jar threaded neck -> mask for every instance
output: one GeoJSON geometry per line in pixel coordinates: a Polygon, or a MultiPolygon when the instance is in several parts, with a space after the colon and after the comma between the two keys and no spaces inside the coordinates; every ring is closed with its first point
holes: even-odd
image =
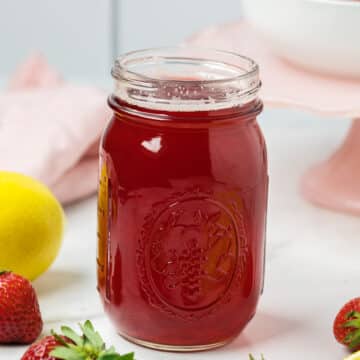
{"type": "Polygon", "coordinates": [[[169,111],[208,111],[244,105],[256,99],[261,85],[258,65],[250,58],[226,51],[186,47],[175,47],[173,48],[162,48],[137,51],[126,54],[117,59],[112,70],[112,74],[115,80],[115,90],[114,95],[127,103],[145,108],[169,111]]]}

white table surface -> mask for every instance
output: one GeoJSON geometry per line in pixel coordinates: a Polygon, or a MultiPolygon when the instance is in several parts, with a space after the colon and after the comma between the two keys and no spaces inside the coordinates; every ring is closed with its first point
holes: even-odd
{"type": "MultiPolygon", "coordinates": [[[[104,316],[95,287],[96,215],[96,199],[92,198],[67,208],[67,229],[61,253],[50,270],[35,282],[45,324],[43,335],[53,328],[58,329],[61,324],[75,326],[80,321],[91,319],[109,344],[113,344],[121,352],[135,351],[137,359],[159,360],[202,359],[222,359],[245,360],[249,352],[256,354],[264,353],[267,360],[286,360],[290,359],[309,360],[322,360],[343,359],[346,353],[334,340],[332,334],[332,321],[339,307],[350,298],[360,295],[360,268],[359,263],[360,243],[360,219],[316,208],[304,201],[298,194],[298,182],[302,173],[309,165],[326,157],[342,139],[349,125],[348,121],[337,119],[319,119],[306,114],[287,110],[266,110],[261,119],[268,146],[271,179],[268,224],[267,260],[265,293],[261,299],[257,314],[245,331],[231,344],[223,348],[205,353],[175,354],[153,351],[131,344],[117,336],[111,324],[104,316]]],[[[0,346],[0,360],[19,360],[26,347],[22,346],[0,346]]]]}

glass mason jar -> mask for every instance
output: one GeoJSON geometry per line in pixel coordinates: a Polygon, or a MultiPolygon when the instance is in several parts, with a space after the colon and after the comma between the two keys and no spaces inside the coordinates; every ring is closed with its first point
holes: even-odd
{"type": "Polygon", "coordinates": [[[256,120],[263,107],[258,97],[260,83],[257,63],[248,58],[224,51],[188,48],[161,48],[130,53],[116,60],[112,72],[117,87],[108,100],[114,114],[102,138],[100,154],[100,171],[98,208],[98,288],[106,311],[122,336],[136,343],[158,349],[180,351],[204,350],[223,345],[238,335],[254,314],[263,284],[266,209],[268,180],[265,142],[256,120]]]}

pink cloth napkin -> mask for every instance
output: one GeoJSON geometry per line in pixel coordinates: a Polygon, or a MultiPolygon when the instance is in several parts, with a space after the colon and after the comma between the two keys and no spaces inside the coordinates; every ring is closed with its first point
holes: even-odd
{"type": "Polygon", "coordinates": [[[24,64],[19,67],[12,78],[6,91],[0,94],[0,170],[14,171],[29,175],[48,185],[62,203],[69,203],[94,193],[97,186],[98,145],[102,130],[110,117],[110,112],[107,108],[105,93],[93,87],[87,86],[77,86],[64,82],[59,74],[50,67],[41,55],[33,55],[24,64]]]}

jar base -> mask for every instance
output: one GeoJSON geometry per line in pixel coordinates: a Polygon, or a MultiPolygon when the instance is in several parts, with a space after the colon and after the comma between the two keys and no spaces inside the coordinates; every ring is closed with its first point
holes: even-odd
{"type": "Polygon", "coordinates": [[[131,342],[144,347],[153,349],[161,351],[174,352],[196,352],[205,351],[221,347],[227,344],[233,340],[233,338],[225,340],[220,342],[208,344],[200,345],[192,345],[188,346],[174,345],[162,344],[141,340],[125,334],[119,333],[123,338],[131,342]]]}

